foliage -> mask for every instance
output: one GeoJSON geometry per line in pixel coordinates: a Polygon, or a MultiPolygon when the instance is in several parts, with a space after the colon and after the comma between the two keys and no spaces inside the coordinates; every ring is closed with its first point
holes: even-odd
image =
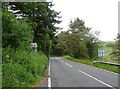
{"type": "Polygon", "coordinates": [[[35,52],[31,50],[30,49],[29,45],[31,44],[29,43],[33,41],[34,33],[34,29],[32,26],[33,26],[36,24],[27,18],[22,18],[20,19],[15,17],[13,13],[13,12],[8,11],[7,4],[5,3],[3,3],[2,8],[2,39],[3,37],[2,41],[3,45],[2,46],[2,86],[5,87],[22,87],[31,86],[31,84],[35,82],[38,78],[42,77],[44,73],[48,63],[48,59],[41,51],[35,52]]]}
{"type": "Polygon", "coordinates": [[[104,49],[104,61],[108,62],[112,62],[116,63],[117,61],[113,59],[111,54],[114,49],[115,41],[101,41],[100,43],[102,48],[104,49]]]}
{"type": "Polygon", "coordinates": [[[18,2],[20,3],[16,2],[10,2],[10,9],[17,12],[13,13],[18,17],[20,18],[20,17],[24,18],[28,18],[28,19],[36,24],[35,26],[33,25],[34,34],[34,38],[33,42],[39,43],[38,44],[38,51],[39,49],[42,50],[45,54],[49,54],[45,52],[49,51],[45,48],[50,48],[47,46],[50,46],[45,43],[49,40],[50,40],[54,41],[55,33],[60,29],[59,27],[55,27],[55,24],[58,24],[62,21],[58,20],[62,17],[59,16],[60,12],[55,11],[51,9],[53,6],[52,2],[18,2]]]}
{"type": "Polygon", "coordinates": [[[118,33],[115,44],[114,44],[112,53],[111,54],[113,59],[119,62],[120,60],[120,34],[118,33]]]}
{"type": "Polygon", "coordinates": [[[66,56],[63,56],[63,58],[68,59],[74,61],[75,59],[68,55],[64,55],[66,56]]]}
{"type": "Polygon", "coordinates": [[[26,50],[17,49],[15,52],[13,49],[9,48],[3,48],[3,53],[2,57],[3,61],[2,66],[3,72],[2,70],[3,77],[2,86],[5,87],[16,87],[27,86],[27,85],[32,83],[38,78],[42,76],[47,65],[47,61],[48,61],[46,56],[41,52],[37,53],[38,52],[28,51],[24,51],[26,50]]]}
{"type": "Polygon", "coordinates": [[[2,17],[2,43],[3,45],[1,46],[6,47],[10,46],[12,48],[19,48],[17,47],[27,48],[27,47],[29,44],[33,39],[33,32],[31,28],[31,26],[29,26],[29,24],[24,20],[17,20],[13,13],[11,13],[6,10],[4,12],[3,10],[2,17]]]}
{"type": "Polygon", "coordinates": [[[62,53],[64,53],[63,55],[65,54],[70,55],[76,58],[90,58],[88,57],[92,58],[97,56],[97,52],[98,44],[99,43],[97,37],[95,37],[95,35],[91,33],[90,32],[91,28],[86,27],[84,21],[83,21],[78,18],[77,17],[74,21],[70,21],[69,28],[69,30],[68,31],[64,31],[60,33],[57,35],[58,39],[58,43],[57,44],[56,49],[61,50],[62,53]]]}

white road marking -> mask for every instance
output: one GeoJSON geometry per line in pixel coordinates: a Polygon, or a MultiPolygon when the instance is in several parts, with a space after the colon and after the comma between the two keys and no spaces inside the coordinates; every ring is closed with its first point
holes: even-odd
{"type": "Polygon", "coordinates": [[[48,78],[48,88],[51,89],[51,78],[48,78]]]}
{"type": "Polygon", "coordinates": [[[80,70],[77,70],[82,73],[95,80],[109,87],[113,89],[117,89],[112,86],[96,78],[80,70]]]}
{"type": "Polygon", "coordinates": [[[49,59],[48,71],[48,75],[50,78],[50,61],[49,59]]]}
{"type": "Polygon", "coordinates": [[[66,64],[71,67],[73,66],[67,63],[66,64]]]}
{"type": "Polygon", "coordinates": [[[51,83],[50,72],[50,59],[49,61],[48,72],[48,88],[51,89],[51,83]]]}
{"type": "Polygon", "coordinates": [[[61,62],[65,62],[63,61],[61,60],[61,62]]]}

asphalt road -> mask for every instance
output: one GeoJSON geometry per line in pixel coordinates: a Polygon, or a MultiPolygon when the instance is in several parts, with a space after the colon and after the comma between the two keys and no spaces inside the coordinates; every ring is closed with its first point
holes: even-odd
{"type": "Polygon", "coordinates": [[[119,85],[118,82],[118,74],[116,73],[111,72],[99,69],[99,68],[94,67],[79,63],[64,59],[60,57],[54,57],[50,58],[50,59],[48,75],[48,81],[45,82],[48,82],[43,84],[44,86],[42,87],[46,87],[46,86],[51,88],[51,89],[55,87],[56,87],[56,89],[59,87],[63,87],[68,88],[66,87],[70,88],[71,87],[73,89],[77,88],[78,89],[87,89],[89,88],[94,89],[92,88],[97,89],[97,88],[104,89],[119,89],[118,86],[119,85]]]}

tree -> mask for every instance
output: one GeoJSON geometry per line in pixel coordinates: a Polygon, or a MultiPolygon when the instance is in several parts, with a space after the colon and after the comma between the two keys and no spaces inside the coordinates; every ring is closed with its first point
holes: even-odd
{"type": "Polygon", "coordinates": [[[68,45],[69,47],[69,33],[64,31],[63,31],[57,35],[56,39],[56,43],[54,44],[56,44],[54,48],[54,54],[58,55],[58,56],[66,54],[69,52],[68,45]]]}
{"type": "Polygon", "coordinates": [[[71,28],[67,31],[69,31],[70,34],[71,32],[71,39],[72,37],[71,41],[73,45],[74,44],[73,46],[72,44],[72,50],[74,50],[74,53],[75,57],[79,58],[80,57],[88,57],[87,51],[85,43],[87,39],[87,38],[86,34],[87,36],[90,30],[90,28],[86,27],[85,26],[84,21],[83,21],[78,18],[77,17],[74,21],[70,21],[69,28],[71,28]]]}
{"type": "Polygon", "coordinates": [[[10,46],[10,47],[15,49],[19,47],[26,48],[27,48],[29,44],[33,39],[33,34],[34,34],[32,30],[32,27],[25,21],[27,20],[17,20],[13,13],[7,11],[9,10],[7,9],[6,4],[3,4],[2,19],[2,45],[4,48],[10,46]]]}
{"type": "Polygon", "coordinates": [[[113,59],[119,62],[120,60],[120,33],[118,33],[116,39],[116,41],[113,47],[113,52],[111,54],[113,59]]]}
{"type": "Polygon", "coordinates": [[[36,2],[38,3],[34,2],[10,2],[10,9],[14,11],[17,11],[13,13],[17,16],[16,17],[20,18],[20,17],[24,18],[28,18],[28,19],[36,24],[37,25],[32,25],[34,32],[34,38],[33,42],[37,42],[38,44],[38,48],[45,52],[47,51],[45,49],[47,45],[46,44],[45,40],[47,35],[49,35],[49,40],[50,40],[54,41],[55,39],[54,40],[56,32],[60,29],[59,27],[55,27],[55,24],[58,24],[62,21],[58,20],[62,17],[59,16],[60,12],[57,12],[51,9],[53,6],[52,2],[36,2]]]}
{"type": "Polygon", "coordinates": [[[91,28],[86,27],[84,21],[83,21],[78,18],[77,18],[75,19],[73,20],[75,21],[70,21],[69,27],[68,31],[64,32],[61,32],[61,33],[57,35],[58,39],[58,43],[56,47],[60,49],[65,53],[63,54],[67,54],[72,56],[76,58],[87,58],[91,57],[89,58],[95,57],[96,53],[94,52],[97,52],[97,48],[98,44],[96,44],[98,40],[97,39],[94,34],[91,34],[90,32],[91,28]]]}

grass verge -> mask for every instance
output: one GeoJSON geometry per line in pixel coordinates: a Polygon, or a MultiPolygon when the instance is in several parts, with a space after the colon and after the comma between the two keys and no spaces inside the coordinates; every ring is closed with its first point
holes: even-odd
{"type": "Polygon", "coordinates": [[[48,76],[48,66],[45,70],[45,73],[44,71],[43,76],[38,79],[37,80],[37,81],[32,84],[31,87],[41,87],[44,82],[44,80],[45,82],[48,76]]]}
{"type": "Polygon", "coordinates": [[[31,85],[35,83],[39,79],[41,79],[45,72],[45,70],[47,66],[48,62],[48,58],[41,52],[38,52],[23,50],[20,49],[14,50],[10,48],[7,48],[2,50],[3,54],[2,52],[2,77],[3,75],[2,80],[2,87],[31,87],[31,85]]]}
{"type": "Polygon", "coordinates": [[[94,62],[87,59],[75,59],[67,55],[65,56],[63,56],[63,58],[73,61],[78,62],[84,64],[85,64],[96,67],[110,71],[118,73],[120,73],[119,68],[118,66],[111,65],[98,63],[92,63],[94,62]]]}

